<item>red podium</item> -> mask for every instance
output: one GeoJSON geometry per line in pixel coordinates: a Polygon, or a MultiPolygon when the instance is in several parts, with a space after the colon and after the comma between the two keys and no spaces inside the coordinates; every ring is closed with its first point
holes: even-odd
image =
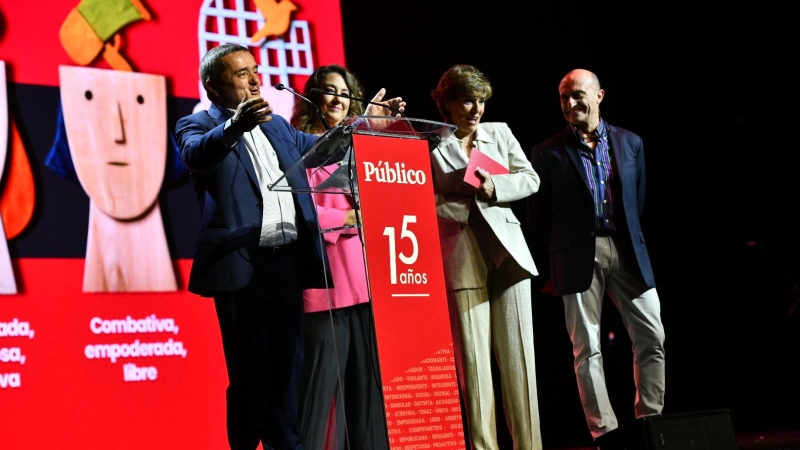
{"type": "MultiPolygon", "coordinates": [[[[350,117],[343,125],[328,131],[313,150],[307,154],[294,170],[321,168],[338,161],[341,165],[324,183],[308,189],[312,192],[353,194],[361,213],[362,222],[358,225],[363,244],[373,315],[390,449],[434,448],[464,450],[465,443],[439,240],[430,165],[430,148],[455,130],[453,125],[411,118],[350,117]]],[[[332,230],[319,229],[321,234],[332,230]]]]}

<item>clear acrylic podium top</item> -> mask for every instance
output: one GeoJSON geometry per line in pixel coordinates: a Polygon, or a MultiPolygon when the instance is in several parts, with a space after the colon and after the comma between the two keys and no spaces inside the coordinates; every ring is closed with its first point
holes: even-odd
{"type": "Polygon", "coordinates": [[[339,125],[325,132],[313,147],[293,166],[284,172],[283,176],[267,187],[272,191],[295,192],[313,192],[343,194],[357,193],[357,179],[355,175],[355,168],[352,141],[352,134],[358,134],[422,140],[428,141],[429,148],[433,149],[443,140],[450,136],[457,129],[455,125],[415,118],[382,116],[349,116],[339,125]],[[330,171],[331,175],[321,183],[315,186],[303,187],[278,185],[285,177],[299,170],[313,174],[320,170],[330,171]]]}

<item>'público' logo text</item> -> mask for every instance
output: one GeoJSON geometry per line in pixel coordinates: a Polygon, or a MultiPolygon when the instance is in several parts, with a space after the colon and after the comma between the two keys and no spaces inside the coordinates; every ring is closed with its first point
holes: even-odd
{"type": "Polygon", "coordinates": [[[387,162],[379,161],[376,165],[371,162],[363,162],[366,183],[371,182],[373,175],[376,182],[383,183],[408,184],[417,184],[422,185],[426,183],[426,174],[421,170],[407,170],[404,163],[396,162],[393,167],[387,162]]]}

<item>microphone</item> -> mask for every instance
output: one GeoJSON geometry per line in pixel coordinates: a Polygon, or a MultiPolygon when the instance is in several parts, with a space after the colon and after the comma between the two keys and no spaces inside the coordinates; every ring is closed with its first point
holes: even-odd
{"type": "Polygon", "coordinates": [[[325,129],[325,130],[329,130],[332,128],[325,117],[322,112],[316,104],[310,100],[282,83],[279,83],[274,86],[275,89],[280,90],[284,90],[288,91],[298,97],[307,102],[313,106],[316,112],[319,119],[322,123],[325,129]]]}
{"type": "Polygon", "coordinates": [[[405,117],[402,111],[397,108],[379,103],[370,101],[363,99],[343,94],[339,94],[331,92],[328,92],[318,88],[310,88],[310,94],[329,95],[345,98],[362,102],[366,107],[366,104],[371,104],[387,108],[395,112],[401,116],[401,117],[405,117]]]}

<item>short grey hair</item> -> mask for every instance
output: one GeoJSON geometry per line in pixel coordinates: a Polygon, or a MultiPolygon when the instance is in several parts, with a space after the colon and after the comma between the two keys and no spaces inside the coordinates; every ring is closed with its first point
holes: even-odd
{"type": "Polygon", "coordinates": [[[207,92],[206,82],[211,81],[217,81],[225,70],[225,65],[221,62],[222,58],[230,54],[240,52],[249,52],[249,48],[236,44],[223,44],[209,50],[202,58],[200,64],[199,72],[201,83],[207,92]]]}

